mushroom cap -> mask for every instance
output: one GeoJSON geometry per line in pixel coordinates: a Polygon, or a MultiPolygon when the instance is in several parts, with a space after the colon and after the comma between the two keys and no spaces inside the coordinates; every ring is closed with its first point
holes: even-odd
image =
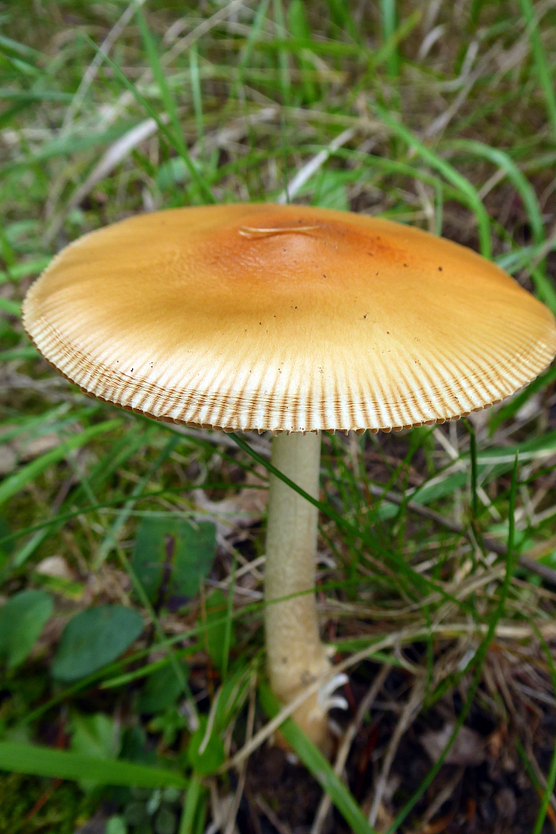
{"type": "Polygon", "coordinates": [[[388,430],[450,420],[493,404],[524,386],[549,364],[556,351],[556,322],[548,309],[497,266],[464,247],[419,230],[375,217],[308,207],[267,204],[234,204],[169,210],[133,217],[82,237],[58,254],[29,292],[23,306],[23,325],[37,348],[56,369],[90,395],[157,419],[226,430],[314,431],[388,430]]]}

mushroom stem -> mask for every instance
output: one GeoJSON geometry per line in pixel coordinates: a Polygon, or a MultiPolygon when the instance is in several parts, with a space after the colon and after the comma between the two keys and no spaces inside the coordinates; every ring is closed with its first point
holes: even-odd
{"type": "MultiPolygon", "coordinates": [[[[319,636],[315,594],[315,563],[318,513],[317,508],[272,474],[270,481],[266,547],[265,584],[265,623],[268,672],[272,689],[284,705],[292,701],[309,684],[320,678],[329,679],[331,667],[326,649],[319,636]]],[[[319,490],[320,433],[282,433],[273,439],[272,464],[307,493],[317,498],[319,490]]],[[[328,735],[327,708],[318,700],[318,693],[306,699],[293,716],[309,737],[322,748],[326,747],[328,735]]]]}

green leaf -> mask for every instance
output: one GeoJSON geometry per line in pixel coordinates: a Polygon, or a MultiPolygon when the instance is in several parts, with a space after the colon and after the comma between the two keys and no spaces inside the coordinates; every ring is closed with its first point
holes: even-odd
{"type": "Polygon", "coordinates": [[[72,735],[71,748],[73,752],[100,758],[115,759],[119,753],[120,737],[118,726],[111,717],[103,713],[97,713],[89,715],[76,712],[72,715],[71,724],[72,735]]]}
{"type": "Polygon", "coordinates": [[[224,763],[226,756],[223,743],[213,728],[207,739],[207,717],[202,715],[199,727],[192,736],[187,751],[187,758],[190,765],[198,775],[208,775],[213,773],[224,763]]]}
{"type": "Polygon", "coordinates": [[[312,202],[320,207],[333,209],[343,211],[349,210],[349,200],[344,178],[333,171],[324,171],[319,178],[316,186],[312,185],[315,193],[314,198],[312,202]]]}
{"type": "Polygon", "coordinates": [[[222,685],[219,693],[217,706],[215,723],[218,728],[223,731],[227,728],[234,715],[239,711],[240,704],[244,700],[250,685],[251,675],[251,671],[248,666],[240,669],[226,679],[222,685]]]}
{"type": "Polygon", "coordinates": [[[170,808],[163,806],[157,813],[154,822],[154,828],[155,834],[175,834],[177,821],[176,813],[170,808]]]}
{"type": "MultiPolygon", "coordinates": [[[[117,758],[120,747],[120,738],[119,725],[109,716],[103,713],[97,713],[90,715],[75,712],[72,717],[71,724],[72,735],[71,748],[73,752],[102,759],[113,760],[117,758]]],[[[80,780],[80,786],[85,791],[89,791],[97,787],[98,782],[91,780],[80,780]]]]}
{"type": "MultiPolygon", "coordinates": [[[[141,713],[154,713],[159,712],[173,705],[182,692],[182,685],[173,668],[170,664],[168,664],[154,671],[148,678],[139,698],[138,705],[138,711],[141,713]]],[[[187,676],[187,669],[185,673],[187,676]]]]}
{"type": "Polygon", "coordinates": [[[217,589],[206,599],[206,616],[199,621],[200,628],[205,630],[205,643],[209,654],[216,668],[221,671],[225,668],[230,647],[234,640],[232,624],[229,620],[228,600],[221,590],[217,589]]]}
{"type": "Polygon", "coordinates": [[[22,773],[40,776],[73,780],[91,780],[103,785],[114,785],[152,788],[170,786],[185,788],[188,783],[181,774],[168,770],[121,761],[112,761],[70,752],[33,745],[8,742],[0,742],[0,770],[22,773]]]}
{"type": "Polygon", "coordinates": [[[154,717],[149,723],[149,730],[159,733],[161,733],[164,744],[169,748],[174,745],[179,734],[187,728],[188,724],[184,715],[175,706],[169,708],[164,712],[154,717]]]}
{"type": "Polygon", "coordinates": [[[13,316],[19,318],[21,314],[21,307],[20,303],[12,300],[1,297],[0,300],[0,309],[8,315],[13,316]]]}
{"type": "Polygon", "coordinates": [[[8,557],[13,551],[13,541],[9,539],[11,531],[4,518],[0,514],[0,566],[2,566],[6,561],[8,557]],[[2,540],[6,539],[6,541],[2,540]]]}
{"type": "Polygon", "coordinates": [[[137,532],[132,562],[132,566],[151,602],[157,606],[172,597],[181,598],[185,601],[198,593],[200,584],[208,574],[214,559],[216,544],[216,532],[215,525],[209,522],[193,523],[183,518],[151,515],[143,517],[137,532]]]}
{"type": "Polygon", "coordinates": [[[127,834],[127,827],[124,820],[122,816],[113,816],[107,821],[105,830],[107,834],[127,834]]]}
{"type": "Polygon", "coordinates": [[[0,609],[0,656],[4,658],[10,670],[23,662],[33,648],[53,610],[52,598],[45,592],[38,590],[27,590],[16,594],[0,609]]]}
{"type": "Polygon", "coordinates": [[[91,674],[114,660],[125,651],[137,638],[143,630],[143,620],[140,614],[134,610],[123,606],[110,606],[106,605],[89,609],[76,615],[65,627],[52,668],[52,674],[56,679],[67,682],[74,681],[91,674]]]}

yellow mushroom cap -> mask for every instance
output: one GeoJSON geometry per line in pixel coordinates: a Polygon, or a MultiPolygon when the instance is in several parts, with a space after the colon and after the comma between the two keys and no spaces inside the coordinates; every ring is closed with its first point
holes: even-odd
{"type": "Polygon", "coordinates": [[[493,404],[524,386],[549,364],[556,351],[556,322],[548,309],[497,267],[470,250],[416,229],[377,218],[316,208],[267,204],[237,204],[168,210],[131,218],[87,235],[62,250],[30,290],[23,305],[23,325],[39,350],[56,369],[92,396],[155,418],[211,428],[284,431],[391,429],[444,421],[493,404]]]}

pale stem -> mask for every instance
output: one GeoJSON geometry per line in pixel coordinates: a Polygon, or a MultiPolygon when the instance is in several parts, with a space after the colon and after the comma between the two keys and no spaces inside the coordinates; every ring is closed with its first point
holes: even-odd
{"type": "MultiPolygon", "coordinates": [[[[284,705],[294,699],[307,685],[320,678],[328,680],[331,667],[325,647],[320,640],[315,597],[315,576],[318,509],[273,474],[270,481],[266,549],[265,582],[265,623],[268,672],[272,689],[284,705]]],[[[273,438],[272,464],[313,498],[319,497],[320,434],[283,433],[273,438]]],[[[293,716],[308,735],[322,747],[328,735],[327,713],[314,695],[293,716]]]]}

